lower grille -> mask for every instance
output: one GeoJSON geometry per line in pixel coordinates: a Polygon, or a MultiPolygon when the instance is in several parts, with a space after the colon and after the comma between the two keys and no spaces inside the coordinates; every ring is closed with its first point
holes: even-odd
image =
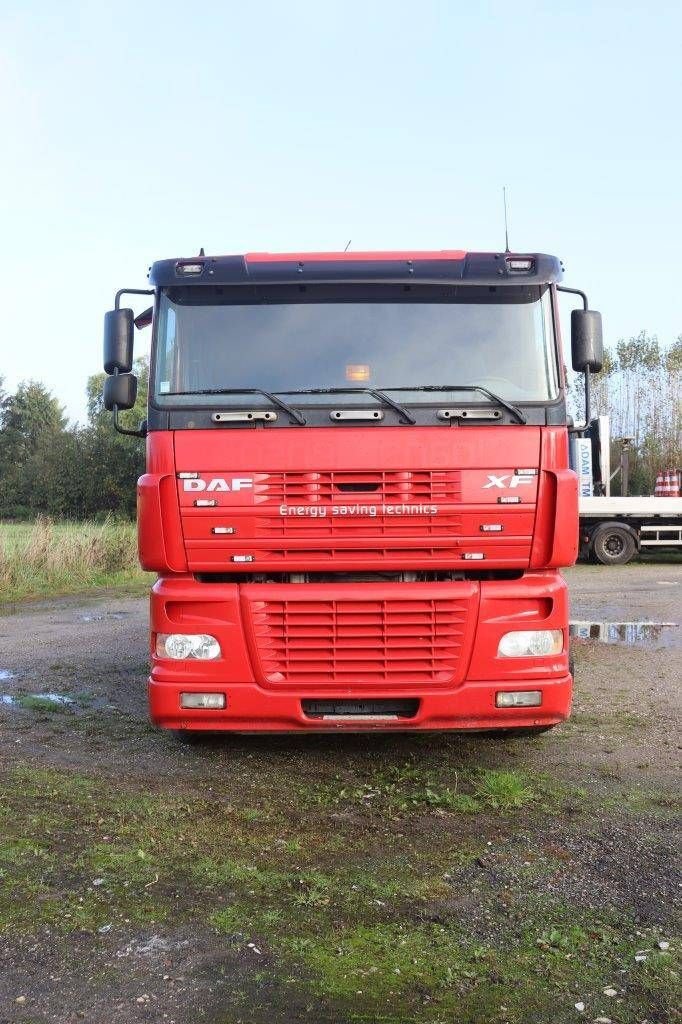
{"type": "Polygon", "coordinates": [[[361,685],[426,683],[445,685],[451,683],[457,671],[466,628],[468,599],[431,599],[325,600],[254,600],[250,602],[252,629],[263,679],[270,684],[348,683],[361,685]]]}

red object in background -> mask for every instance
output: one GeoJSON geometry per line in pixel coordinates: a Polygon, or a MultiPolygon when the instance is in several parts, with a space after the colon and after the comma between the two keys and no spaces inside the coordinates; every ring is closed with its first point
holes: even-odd
{"type": "Polygon", "coordinates": [[[680,471],[668,469],[658,473],[655,484],[654,495],[658,497],[680,497],[680,471]]]}

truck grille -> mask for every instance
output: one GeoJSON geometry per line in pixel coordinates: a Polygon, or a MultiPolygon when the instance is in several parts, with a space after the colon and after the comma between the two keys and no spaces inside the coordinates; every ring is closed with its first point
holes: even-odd
{"type": "Polygon", "coordinates": [[[303,472],[271,473],[256,478],[254,497],[256,503],[301,504],[353,502],[363,499],[388,503],[434,503],[457,502],[461,500],[461,476],[458,470],[423,470],[417,471],[349,472],[303,472]]]}
{"type": "Polygon", "coordinates": [[[254,600],[250,602],[252,629],[263,679],[270,684],[299,684],[342,683],[363,685],[428,683],[444,685],[451,684],[457,675],[466,628],[469,600],[434,599],[351,600],[254,600]]]}

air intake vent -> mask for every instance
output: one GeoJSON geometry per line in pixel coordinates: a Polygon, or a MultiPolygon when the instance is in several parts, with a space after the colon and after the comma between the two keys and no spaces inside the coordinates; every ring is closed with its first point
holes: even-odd
{"type": "Polygon", "coordinates": [[[379,684],[409,685],[416,683],[451,685],[457,673],[465,635],[469,599],[311,600],[270,600],[250,602],[252,626],[264,683],[272,685],[349,683],[368,687],[379,684]]]}
{"type": "Polygon", "coordinates": [[[401,719],[415,718],[419,708],[419,699],[380,699],[359,701],[355,700],[317,700],[311,699],[301,701],[303,713],[310,718],[326,720],[349,720],[366,719],[370,720],[401,719]]]}

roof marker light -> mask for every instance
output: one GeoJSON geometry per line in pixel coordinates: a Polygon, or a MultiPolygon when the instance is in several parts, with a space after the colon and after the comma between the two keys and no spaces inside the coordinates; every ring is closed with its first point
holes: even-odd
{"type": "Polygon", "coordinates": [[[176,273],[180,275],[196,275],[201,274],[204,268],[204,263],[194,263],[190,262],[188,263],[180,263],[176,264],[176,273]]]}
{"type": "Polygon", "coordinates": [[[507,268],[510,272],[523,273],[532,271],[534,263],[533,259],[529,258],[506,258],[506,264],[507,268]]]}

